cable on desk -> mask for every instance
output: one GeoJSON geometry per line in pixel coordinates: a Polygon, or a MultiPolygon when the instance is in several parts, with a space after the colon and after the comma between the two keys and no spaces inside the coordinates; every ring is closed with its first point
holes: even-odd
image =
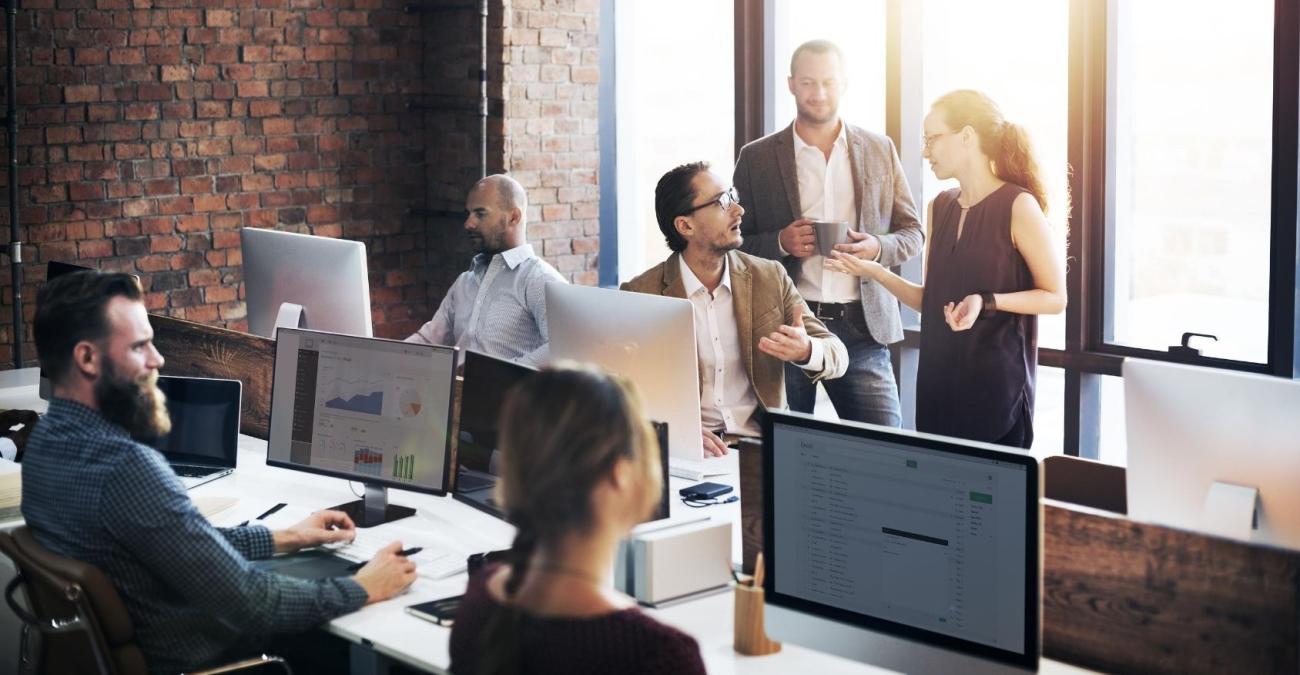
{"type": "Polygon", "coordinates": [[[702,508],[711,506],[727,504],[736,502],[739,498],[735,495],[731,495],[725,499],[701,500],[696,500],[684,498],[681,499],[682,503],[691,508],[702,508]]]}

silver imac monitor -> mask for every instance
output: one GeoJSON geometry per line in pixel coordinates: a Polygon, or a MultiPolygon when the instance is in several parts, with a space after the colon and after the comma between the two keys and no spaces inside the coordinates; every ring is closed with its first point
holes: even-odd
{"type": "Polygon", "coordinates": [[[453,387],[457,356],[455,348],[282,328],[277,341],[272,386],[267,461],[268,465],[360,481],[365,484],[365,499],[335,507],[348,513],[358,526],[367,527],[414,514],[414,509],[387,504],[387,487],[440,495],[447,493],[453,387]]]}
{"type": "Polygon", "coordinates": [[[1040,611],[1040,510],[1038,466],[1033,457],[994,446],[864,424],[823,421],[806,415],[769,410],[763,422],[764,533],[766,629],[770,637],[902,672],[915,673],[973,673],[1034,671],[1038,668],[1040,611]]]}
{"type": "Polygon", "coordinates": [[[688,300],[631,292],[563,284],[547,284],[546,294],[549,352],[551,360],[570,360],[595,363],[608,371],[629,378],[637,385],[648,417],[668,424],[670,462],[675,475],[679,467],[699,476],[711,462],[722,463],[722,459],[704,461],[701,427],[699,379],[692,306],[688,300]]]}
{"type": "Polygon", "coordinates": [[[1161,362],[1127,359],[1123,362],[1128,463],[1126,475],[1128,514],[1131,518],[1300,550],[1300,382],[1282,378],[1161,362]]]}
{"type": "Polygon", "coordinates": [[[362,242],[257,228],[242,228],[241,233],[242,254],[249,332],[266,337],[274,337],[279,325],[369,337],[373,336],[366,249],[362,242]]]}

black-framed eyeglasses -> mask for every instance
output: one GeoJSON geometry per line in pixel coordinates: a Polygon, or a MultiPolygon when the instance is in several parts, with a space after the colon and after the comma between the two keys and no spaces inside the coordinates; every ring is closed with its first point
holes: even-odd
{"type": "Polygon", "coordinates": [[[732,186],[713,199],[709,201],[691,208],[678,215],[682,216],[689,215],[703,208],[716,204],[724,211],[728,210],[734,205],[739,203],[739,195],[736,188],[732,186]]]}

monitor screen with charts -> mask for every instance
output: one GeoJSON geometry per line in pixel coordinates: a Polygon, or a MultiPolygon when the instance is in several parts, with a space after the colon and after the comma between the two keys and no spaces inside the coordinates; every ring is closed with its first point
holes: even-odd
{"type": "Polygon", "coordinates": [[[1037,464],[1031,456],[990,446],[868,425],[827,422],[804,415],[771,411],[764,423],[764,542],[768,634],[773,637],[885,667],[911,672],[993,672],[1037,668],[1039,611],[1039,496],[1037,464]]]}
{"type": "Polygon", "coordinates": [[[391,487],[437,494],[446,493],[450,442],[449,431],[453,382],[457,353],[454,348],[282,328],[276,346],[267,464],[356,480],[377,487],[391,487]]]}

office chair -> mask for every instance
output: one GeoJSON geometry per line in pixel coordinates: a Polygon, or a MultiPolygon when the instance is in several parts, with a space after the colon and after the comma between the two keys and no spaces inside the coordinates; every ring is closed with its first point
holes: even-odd
{"type": "MultiPolygon", "coordinates": [[[[38,672],[48,675],[68,673],[98,673],[102,675],[145,675],[148,671],[142,652],[136,643],[133,624],[117,591],[99,569],[89,564],[56,555],[37,542],[26,526],[9,533],[0,532],[0,550],[14,562],[18,573],[5,589],[5,601],[24,624],[22,658],[27,658],[27,640],[32,629],[38,631],[42,640],[38,672]],[[19,586],[25,586],[30,612],[17,602],[15,594],[19,586]]],[[[282,658],[264,655],[190,674],[195,675],[216,675],[274,664],[290,675],[292,671],[282,658]]]]}

